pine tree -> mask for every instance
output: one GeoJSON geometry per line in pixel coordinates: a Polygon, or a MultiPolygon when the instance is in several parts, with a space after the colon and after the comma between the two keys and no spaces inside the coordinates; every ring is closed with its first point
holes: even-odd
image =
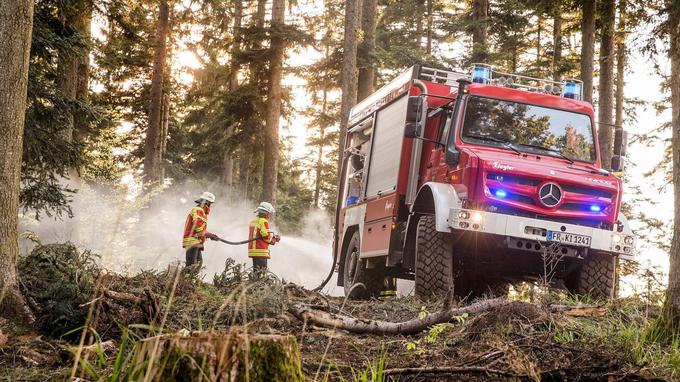
{"type": "MultiPolygon", "coordinates": [[[[666,2],[668,14],[668,19],[665,26],[665,33],[670,37],[670,44],[668,55],[671,62],[670,84],[672,111],[672,146],[673,168],[674,211],[674,223],[672,243],[670,251],[670,262],[668,287],[663,312],[662,322],[676,334],[680,328],[680,223],[680,175],[680,139],[680,1],[670,0],[666,2]]],[[[667,333],[665,337],[669,339],[671,333],[667,333]]]]}
{"type": "Polygon", "coordinates": [[[356,62],[357,50],[357,33],[359,26],[359,20],[361,12],[361,0],[347,0],[345,3],[345,11],[343,53],[341,77],[342,98],[340,116],[339,144],[338,163],[338,171],[340,171],[345,143],[345,137],[348,126],[349,112],[356,102],[357,98],[357,66],[356,62]]]}
{"type": "Polygon", "coordinates": [[[375,40],[377,17],[377,0],[363,0],[361,19],[362,40],[358,47],[358,51],[357,64],[359,69],[358,74],[358,78],[357,101],[361,101],[373,92],[375,79],[375,71],[376,71],[374,54],[375,48],[375,40]]]}
{"type": "Polygon", "coordinates": [[[472,27],[471,25],[472,45],[472,54],[471,61],[474,63],[484,63],[488,61],[488,36],[487,32],[488,24],[488,0],[472,0],[471,13],[472,27]]]}
{"type": "Polygon", "coordinates": [[[582,39],[581,46],[581,79],[583,82],[583,99],[588,102],[593,103],[594,50],[595,38],[596,4],[597,0],[583,0],[581,6],[582,19],[581,30],[582,39]]]}
{"type": "Polygon", "coordinates": [[[611,161],[613,146],[613,130],[612,126],[613,98],[614,58],[615,60],[614,46],[615,0],[602,0],[601,3],[602,26],[601,31],[601,41],[599,59],[600,68],[599,83],[598,116],[598,140],[603,169],[611,169],[611,161]]]}
{"type": "Polygon", "coordinates": [[[151,85],[148,124],[145,141],[144,160],[144,177],[145,183],[150,184],[156,183],[161,181],[161,168],[162,142],[165,138],[162,134],[163,129],[161,125],[162,115],[162,106],[164,90],[164,75],[166,64],[166,59],[167,43],[169,31],[169,6],[167,0],[160,0],[156,28],[156,35],[151,85]]]}
{"type": "Polygon", "coordinates": [[[264,137],[264,163],[262,199],[276,204],[277,183],[279,164],[279,123],[281,112],[282,91],[281,86],[285,43],[282,35],[285,22],[285,0],[273,0],[272,7],[271,36],[269,74],[268,95],[266,109],[266,121],[264,137]]]}
{"type": "Polygon", "coordinates": [[[18,218],[22,146],[26,101],[33,12],[33,0],[5,0],[0,3],[0,133],[4,136],[0,141],[0,150],[3,154],[0,159],[0,183],[2,187],[0,194],[0,209],[3,215],[0,221],[0,311],[4,315],[8,314],[16,316],[31,324],[34,318],[20,291],[17,278],[16,263],[19,255],[18,234],[18,218]]]}

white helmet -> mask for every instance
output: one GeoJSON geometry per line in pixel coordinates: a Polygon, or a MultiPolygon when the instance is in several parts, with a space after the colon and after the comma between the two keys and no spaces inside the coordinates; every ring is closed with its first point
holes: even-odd
{"type": "Polygon", "coordinates": [[[216,202],[215,201],[215,195],[211,193],[206,191],[207,192],[203,192],[199,198],[194,202],[199,203],[203,200],[212,203],[216,202]]]}
{"type": "Polygon", "coordinates": [[[254,212],[259,213],[275,214],[275,210],[271,203],[265,202],[261,202],[257,208],[254,212]]]}

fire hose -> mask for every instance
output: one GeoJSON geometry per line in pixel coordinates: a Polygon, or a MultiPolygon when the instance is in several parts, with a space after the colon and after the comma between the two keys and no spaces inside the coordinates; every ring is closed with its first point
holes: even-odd
{"type": "MultiPolygon", "coordinates": [[[[261,235],[257,235],[253,238],[240,241],[235,241],[235,242],[224,239],[217,237],[215,240],[231,245],[240,245],[249,243],[257,240],[261,238],[261,235]]],[[[273,235],[273,241],[275,242],[279,242],[280,240],[280,236],[278,235],[273,235]]]]}

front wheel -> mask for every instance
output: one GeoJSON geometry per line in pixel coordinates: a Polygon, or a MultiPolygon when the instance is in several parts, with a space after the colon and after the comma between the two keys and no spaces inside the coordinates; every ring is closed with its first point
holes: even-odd
{"type": "Polygon", "coordinates": [[[602,299],[606,300],[614,298],[617,279],[616,274],[617,257],[604,253],[594,253],[585,259],[580,268],[576,270],[574,274],[564,280],[569,291],[578,295],[585,296],[589,296],[595,299],[602,299]]]}
{"type": "Polygon", "coordinates": [[[436,231],[436,226],[435,217],[431,215],[421,216],[418,221],[417,228],[415,251],[416,262],[415,267],[415,293],[419,298],[424,299],[443,296],[454,287],[453,282],[453,250],[450,235],[436,231]]]}
{"type": "Polygon", "coordinates": [[[367,299],[373,297],[378,297],[383,287],[385,276],[381,269],[377,268],[367,268],[365,260],[360,259],[360,237],[358,232],[354,232],[344,256],[343,279],[343,283],[345,296],[355,299],[367,299]]]}

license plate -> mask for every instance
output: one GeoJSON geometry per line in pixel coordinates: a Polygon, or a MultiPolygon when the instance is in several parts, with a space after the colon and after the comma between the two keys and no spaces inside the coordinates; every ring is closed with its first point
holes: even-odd
{"type": "Polygon", "coordinates": [[[547,230],[547,240],[552,242],[556,242],[573,245],[577,246],[590,247],[591,243],[591,237],[589,236],[575,234],[563,232],[558,232],[547,230]]]}

